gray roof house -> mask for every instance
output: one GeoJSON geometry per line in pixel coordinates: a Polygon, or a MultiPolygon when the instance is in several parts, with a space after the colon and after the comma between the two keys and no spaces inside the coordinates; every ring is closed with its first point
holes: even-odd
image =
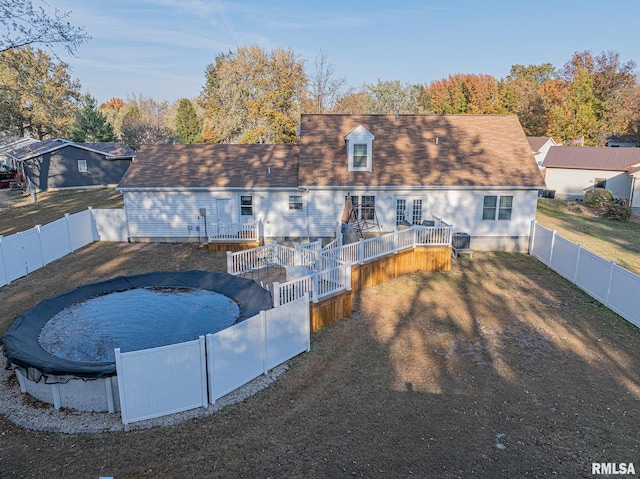
{"type": "Polygon", "coordinates": [[[535,217],[538,191],[544,183],[517,116],[509,115],[302,115],[298,145],[156,145],[143,147],[117,187],[123,194],[131,240],[188,241],[195,231],[212,231],[220,224],[248,224],[262,221],[266,241],[293,238],[328,238],[335,235],[348,193],[358,217],[369,216],[379,224],[381,231],[391,231],[404,222],[417,224],[439,218],[472,236],[474,249],[526,250],[531,222],[535,217]]]}
{"type": "Polygon", "coordinates": [[[39,141],[20,141],[5,146],[1,151],[6,163],[11,162],[12,167],[22,172],[36,188],[42,191],[53,189],[109,186],[117,184],[125,173],[135,156],[135,152],[126,145],[114,142],[96,143],[77,143],[58,138],[39,141]]]}

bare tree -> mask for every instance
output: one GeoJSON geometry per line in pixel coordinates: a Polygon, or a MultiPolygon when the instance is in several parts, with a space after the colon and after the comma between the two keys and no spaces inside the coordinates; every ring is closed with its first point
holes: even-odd
{"type": "Polygon", "coordinates": [[[314,61],[315,72],[309,76],[309,92],[312,108],[314,113],[324,113],[332,110],[340,96],[346,82],[345,78],[335,78],[335,66],[330,62],[327,54],[321,50],[314,61]]]}
{"type": "MultiPolygon", "coordinates": [[[[78,47],[91,38],[82,27],[74,27],[69,22],[70,12],[55,9],[49,13],[41,6],[34,6],[31,0],[0,0],[0,24],[2,32],[0,36],[0,53],[6,51],[30,45],[43,45],[53,50],[53,44],[63,44],[66,50],[72,55],[76,53],[78,47]]],[[[42,0],[37,0],[42,4],[49,6],[42,0]]]]}

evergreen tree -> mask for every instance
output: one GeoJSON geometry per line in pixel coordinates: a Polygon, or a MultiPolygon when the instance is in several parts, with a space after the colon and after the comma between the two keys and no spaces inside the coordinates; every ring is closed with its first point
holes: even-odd
{"type": "Polygon", "coordinates": [[[202,120],[198,117],[195,109],[192,103],[188,99],[184,98],[179,100],[178,112],[175,121],[177,135],[179,143],[188,144],[195,144],[200,142],[202,130],[202,120]]]}
{"type": "Polygon", "coordinates": [[[74,121],[69,128],[69,140],[76,142],[108,142],[117,141],[112,127],[108,122],[106,118],[101,112],[97,110],[97,102],[91,95],[87,94],[82,98],[82,108],[76,113],[74,121]]]}

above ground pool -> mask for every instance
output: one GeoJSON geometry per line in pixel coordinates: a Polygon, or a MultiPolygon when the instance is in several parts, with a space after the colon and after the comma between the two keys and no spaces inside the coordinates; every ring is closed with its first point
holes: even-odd
{"type": "Polygon", "coordinates": [[[19,368],[26,379],[38,382],[43,375],[47,382],[66,382],[71,378],[94,379],[115,375],[114,349],[119,348],[123,352],[152,348],[194,340],[200,336],[219,331],[272,307],[272,299],[269,292],[253,281],[223,273],[196,271],[179,272],[159,272],[115,278],[102,282],[83,286],[46,300],[16,318],[2,339],[10,367],[19,368]]]}

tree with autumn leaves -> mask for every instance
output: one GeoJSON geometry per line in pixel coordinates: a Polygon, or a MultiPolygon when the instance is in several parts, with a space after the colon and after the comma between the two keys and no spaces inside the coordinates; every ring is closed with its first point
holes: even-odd
{"type": "Polygon", "coordinates": [[[199,99],[200,105],[204,112],[204,125],[202,140],[206,143],[291,143],[297,141],[296,128],[307,80],[301,59],[291,50],[280,48],[268,52],[256,44],[248,47],[238,47],[236,51],[218,55],[214,63],[207,66],[205,85],[199,99]]]}
{"type": "Polygon", "coordinates": [[[488,75],[452,75],[445,79],[433,82],[424,88],[421,97],[421,102],[424,109],[433,113],[477,114],[508,113],[518,115],[527,136],[550,136],[559,142],[569,143],[578,138],[584,138],[583,145],[604,145],[608,136],[631,134],[639,141],[640,111],[640,89],[633,73],[635,65],[632,61],[622,63],[618,53],[609,51],[594,57],[589,51],[575,53],[559,72],[549,63],[538,65],[514,65],[508,77],[500,80],[488,75]]]}

